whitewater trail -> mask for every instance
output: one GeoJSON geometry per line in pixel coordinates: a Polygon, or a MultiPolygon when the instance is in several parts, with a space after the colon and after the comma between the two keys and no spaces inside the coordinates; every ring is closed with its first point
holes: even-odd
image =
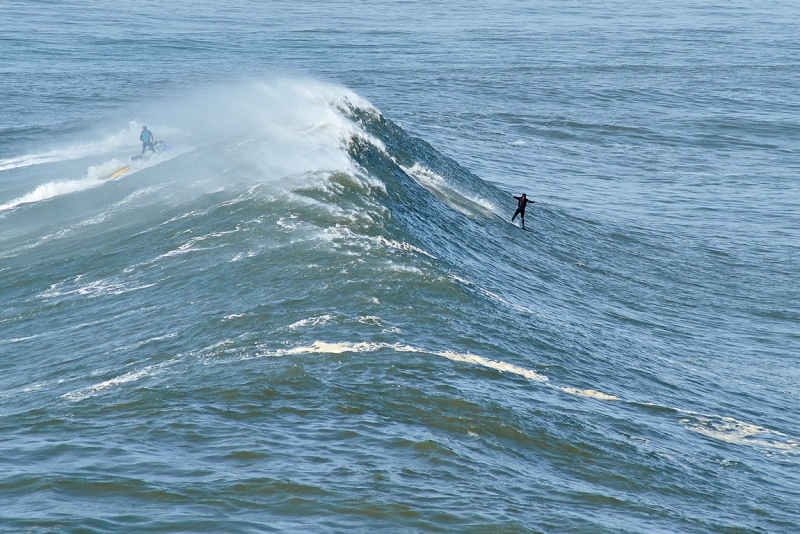
{"type": "Polygon", "coordinates": [[[65,179],[53,180],[42,184],[25,194],[0,205],[0,212],[12,210],[23,205],[36,203],[95,188],[114,180],[132,176],[138,172],[173,159],[191,150],[185,147],[184,149],[174,149],[164,154],[159,154],[146,160],[142,160],[132,163],[116,158],[100,164],[88,167],[84,177],[77,179],[65,179]],[[128,166],[129,170],[123,171],[128,166]]]}

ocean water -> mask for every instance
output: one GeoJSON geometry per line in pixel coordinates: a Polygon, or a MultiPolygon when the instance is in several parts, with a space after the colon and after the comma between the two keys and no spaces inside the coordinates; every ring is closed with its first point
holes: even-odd
{"type": "Polygon", "coordinates": [[[800,5],[777,2],[527,2],[516,0],[449,2],[64,1],[0,0],[0,531],[36,533],[223,532],[394,532],[701,533],[800,532],[800,33],[800,5]],[[172,148],[136,162],[143,124],[172,148]],[[521,191],[532,197],[524,231],[509,221],[521,191]]]}

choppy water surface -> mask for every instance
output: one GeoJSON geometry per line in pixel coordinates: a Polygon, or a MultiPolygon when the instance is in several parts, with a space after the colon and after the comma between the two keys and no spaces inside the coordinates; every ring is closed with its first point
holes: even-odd
{"type": "Polygon", "coordinates": [[[41,3],[0,1],[0,525],[4,532],[341,532],[408,531],[535,532],[794,532],[800,530],[798,380],[800,345],[800,242],[798,9],[775,3],[625,3],[429,2],[318,3],[246,2],[41,3]],[[144,123],[173,149],[133,163],[144,123]],[[537,201],[527,213],[527,232],[508,222],[522,190],[537,201]]]}

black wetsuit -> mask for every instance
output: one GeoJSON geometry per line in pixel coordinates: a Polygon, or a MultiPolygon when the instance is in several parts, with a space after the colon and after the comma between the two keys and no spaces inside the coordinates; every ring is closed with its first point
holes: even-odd
{"type": "Polygon", "coordinates": [[[143,130],[140,136],[140,139],[143,143],[142,153],[143,155],[148,147],[153,152],[155,152],[154,146],[155,146],[153,134],[148,130],[143,130]]]}
{"type": "Polygon", "coordinates": [[[521,196],[513,196],[513,198],[518,200],[518,206],[511,220],[513,222],[518,214],[521,216],[521,225],[524,230],[525,224],[525,214],[526,204],[534,201],[530,201],[525,195],[521,196]]]}

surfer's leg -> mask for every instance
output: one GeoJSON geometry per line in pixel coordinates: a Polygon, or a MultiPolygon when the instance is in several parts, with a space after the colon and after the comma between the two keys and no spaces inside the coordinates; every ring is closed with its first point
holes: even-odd
{"type": "Polygon", "coordinates": [[[511,220],[511,222],[515,222],[514,221],[517,216],[517,215],[521,213],[519,209],[517,209],[514,214],[511,220]]]}
{"type": "Polygon", "coordinates": [[[520,214],[521,218],[521,226],[524,230],[525,226],[525,224],[524,217],[525,213],[523,210],[520,214]]]}

